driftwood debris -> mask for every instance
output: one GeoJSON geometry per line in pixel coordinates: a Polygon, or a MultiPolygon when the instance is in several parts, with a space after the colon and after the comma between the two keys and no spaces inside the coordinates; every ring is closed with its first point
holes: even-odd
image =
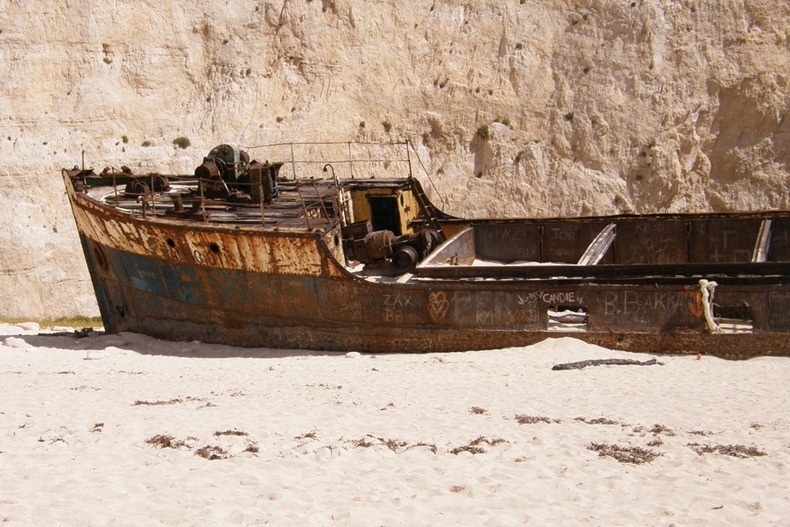
{"type": "Polygon", "coordinates": [[[660,364],[656,359],[651,359],[646,361],[642,361],[627,359],[595,359],[569,363],[565,363],[554,365],[551,370],[564,370],[581,369],[588,366],[611,365],[631,365],[646,366],[660,364]]]}
{"type": "Polygon", "coordinates": [[[36,335],[39,337],[72,337],[78,339],[84,338],[98,334],[94,328],[90,327],[86,327],[81,329],[76,329],[73,331],[43,332],[40,332],[36,335]]]}

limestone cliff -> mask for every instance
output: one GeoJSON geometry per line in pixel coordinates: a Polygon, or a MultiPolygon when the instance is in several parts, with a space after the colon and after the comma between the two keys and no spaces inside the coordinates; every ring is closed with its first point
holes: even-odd
{"type": "Polygon", "coordinates": [[[58,169],[79,164],[84,149],[86,164],[95,167],[128,165],[135,171],[190,171],[213,144],[230,141],[245,145],[304,140],[412,140],[448,212],[467,215],[538,216],[639,212],[788,209],[790,26],[790,3],[774,0],[574,0],[437,0],[433,1],[283,0],[125,1],[117,0],[0,0],[0,201],[5,226],[0,237],[1,316],[44,318],[97,312],[58,169]],[[181,150],[171,143],[178,136],[189,137],[192,147],[181,150]]]}

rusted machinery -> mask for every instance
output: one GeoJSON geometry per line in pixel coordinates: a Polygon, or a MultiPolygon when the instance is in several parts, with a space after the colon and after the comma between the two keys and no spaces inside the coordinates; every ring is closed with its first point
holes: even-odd
{"type": "Polygon", "coordinates": [[[282,163],[269,164],[256,161],[251,162],[249,154],[235,145],[227,144],[222,144],[213,148],[203,160],[202,164],[196,168],[194,174],[199,180],[207,182],[206,192],[211,196],[230,196],[234,192],[238,192],[248,195],[253,203],[269,203],[278,195],[277,178],[282,163]]]}
{"type": "Polygon", "coordinates": [[[343,229],[343,235],[344,249],[348,258],[366,264],[370,263],[391,262],[396,271],[402,272],[411,269],[419,262],[426,258],[438,244],[440,240],[439,234],[433,228],[425,227],[415,233],[397,236],[391,230],[383,230],[373,231],[371,221],[365,220],[351,225],[343,229]]]}

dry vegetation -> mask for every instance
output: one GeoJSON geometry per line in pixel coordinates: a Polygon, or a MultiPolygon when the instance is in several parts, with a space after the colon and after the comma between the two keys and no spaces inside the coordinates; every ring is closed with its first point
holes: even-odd
{"type": "Polygon", "coordinates": [[[78,328],[82,329],[87,328],[103,328],[103,322],[100,317],[96,317],[74,316],[74,317],[51,319],[40,319],[22,318],[0,317],[0,323],[13,325],[22,323],[33,322],[37,323],[41,328],[61,327],[78,328]]]}
{"type": "Polygon", "coordinates": [[[592,443],[587,448],[598,453],[599,457],[611,457],[621,463],[628,463],[637,464],[650,463],[662,454],[650,450],[637,447],[627,447],[614,444],[606,444],[592,443]]]}
{"type": "Polygon", "coordinates": [[[229,452],[221,447],[214,445],[207,445],[195,451],[195,454],[208,460],[215,460],[226,459],[230,457],[229,452]]]}
{"type": "Polygon", "coordinates": [[[545,423],[547,424],[558,423],[562,422],[558,419],[554,419],[546,417],[540,416],[534,416],[522,414],[516,414],[515,419],[520,425],[527,424],[545,423]]]}
{"type": "Polygon", "coordinates": [[[663,434],[669,436],[676,436],[675,432],[669,428],[663,425],[658,424],[654,424],[652,428],[648,431],[654,435],[658,435],[663,434]]]}
{"type": "Polygon", "coordinates": [[[595,418],[593,419],[581,417],[577,417],[573,420],[587,424],[594,425],[617,425],[622,424],[618,421],[602,417],[600,418],[595,418]]]}
{"type": "Polygon", "coordinates": [[[246,436],[250,435],[246,432],[234,429],[233,430],[217,431],[214,434],[214,436],[246,436]]]}
{"type": "MultiPolygon", "coordinates": [[[[633,426],[618,420],[602,417],[574,417],[571,422],[589,425],[619,426],[631,429],[631,434],[653,434],[646,444],[647,448],[636,446],[625,446],[614,443],[590,443],[587,449],[598,453],[598,457],[610,457],[621,463],[639,464],[650,463],[664,453],[651,449],[665,445],[661,436],[676,437],[676,432],[663,424],[654,424],[649,429],[643,426],[633,426]]],[[[185,449],[194,450],[194,454],[209,460],[227,459],[235,455],[228,448],[210,443],[195,450],[198,439],[192,436],[182,441],[171,435],[160,434],[147,439],[144,443],[158,448],[185,449]]],[[[385,447],[389,451],[399,454],[414,448],[424,447],[436,455],[438,451],[436,444],[425,442],[413,442],[367,434],[357,439],[339,441],[353,448],[385,447]]],[[[697,443],[685,444],[699,455],[716,454],[740,458],[766,456],[765,452],[757,448],[740,445],[704,445],[697,443]]],[[[486,454],[489,447],[511,442],[501,438],[491,438],[481,435],[466,444],[446,447],[446,452],[455,455],[467,452],[473,455],[486,454]]],[[[246,438],[246,445],[242,451],[239,446],[232,451],[257,454],[261,449],[246,431],[233,428],[214,432],[212,437],[246,438]]],[[[562,420],[545,416],[515,414],[515,420],[519,425],[538,424],[560,424],[562,420]]],[[[339,446],[320,442],[318,432],[314,430],[294,437],[295,440],[311,440],[321,443],[320,448],[327,448],[333,453],[339,446]]],[[[182,398],[158,401],[137,400],[134,406],[154,406],[182,403],[182,398]]],[[[473,405],[468,411],[475,415],[487,415],[489,410],[473,405]]],[[[710,431],[690,430],[687,435],[705,436],[714,435],[710,431]]],[[[90,432],[101,432],[105,423],[97,423],[90,432]]],[[[335,386],[325,385],[321,388],[339,389],[335,386]]],[[[517,462],[526,458],[516,458],[517,462]]],[[[298,447],[308,444],[303,442],[298,447]]],[[[194,400],[188,397],[184,400],[194,400]]]]}
{"type": "Polygon", "coordinates": [[[418,447],[427,447],[432,453],[436,454],[438,450],[435,444],[420,442],[410,444],[409,442],[400,440],[388,439],[367,434],[366,436],[355,440],[348,441],[354,448],[369,448],[378,445],[383,445],[393,452],[397,453],[401,453],[407,450],[418,447]]]}
{"type": "Polygon", "coordinates": [[[176,449],[184,447],[191,448],[191,445],[185,441],[176,439],[174,436],[170,435],[159,434],[145,440],[145,443],[160,448],[169,448],[176,449]]]}
{"type": "Polygon", "coordinates": [[[462,452],[468,452],[472,454],[482,454],[488,451],[479,445],[486,444],[491,446],[495,446],[503,443],[507,443],[507,441],[501,438],[489,439],[483,436],[479,436],[479,437],[471,441],[466,445],[456,447],[447,451],[450,453],[456,455],[462,452]]]}
{"type": "Polygon", "coordinates": [[[686,445],[699,455],[707,454],[711,453],[716,454],[725,455],[738,458],[745,458],[765,456],[766,453],[754,447],[748,447],[744,445],[704,445],[696,443],[690,443],[686,445]]]}
{"type": "Polygon", "coordinates": [[[179,404],[183,402],[183,400],[178,398],[174,398],[166,401],[156,401],[136,400],[133,404],[133,406],[155,406],[166,405],[179,404]]]}

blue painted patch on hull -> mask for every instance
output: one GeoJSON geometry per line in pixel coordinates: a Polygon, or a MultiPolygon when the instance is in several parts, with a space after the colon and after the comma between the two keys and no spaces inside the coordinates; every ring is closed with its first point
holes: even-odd
{"type": "MultiPolygon", "coordinates": [[[[109,262],[108,272],[100,273],[100,282],[105,284],[116,281],[127,296],[134,295],[135,310],[140,319],[154,313],[161,315],[157,298],[166,303],[172,311],[167,318],[187,320],[194,319],[194,308],[217,310],[223,314],[217,322],[232,324],[232,317],[258,317],[291,318],[298,317],[321,318],[317,305],[328,297],[319,285],[320,279],[304,276],[271,275],[253,272],[194,266],[103,248],[109,262]],[[139,296],[133,292],[146,293],[139,296]]],[[[109,304],[106,295],[97,295],[101,304],[109,304]]],[[[112,305],[105,309],[114,316],[112,305]]]]}

